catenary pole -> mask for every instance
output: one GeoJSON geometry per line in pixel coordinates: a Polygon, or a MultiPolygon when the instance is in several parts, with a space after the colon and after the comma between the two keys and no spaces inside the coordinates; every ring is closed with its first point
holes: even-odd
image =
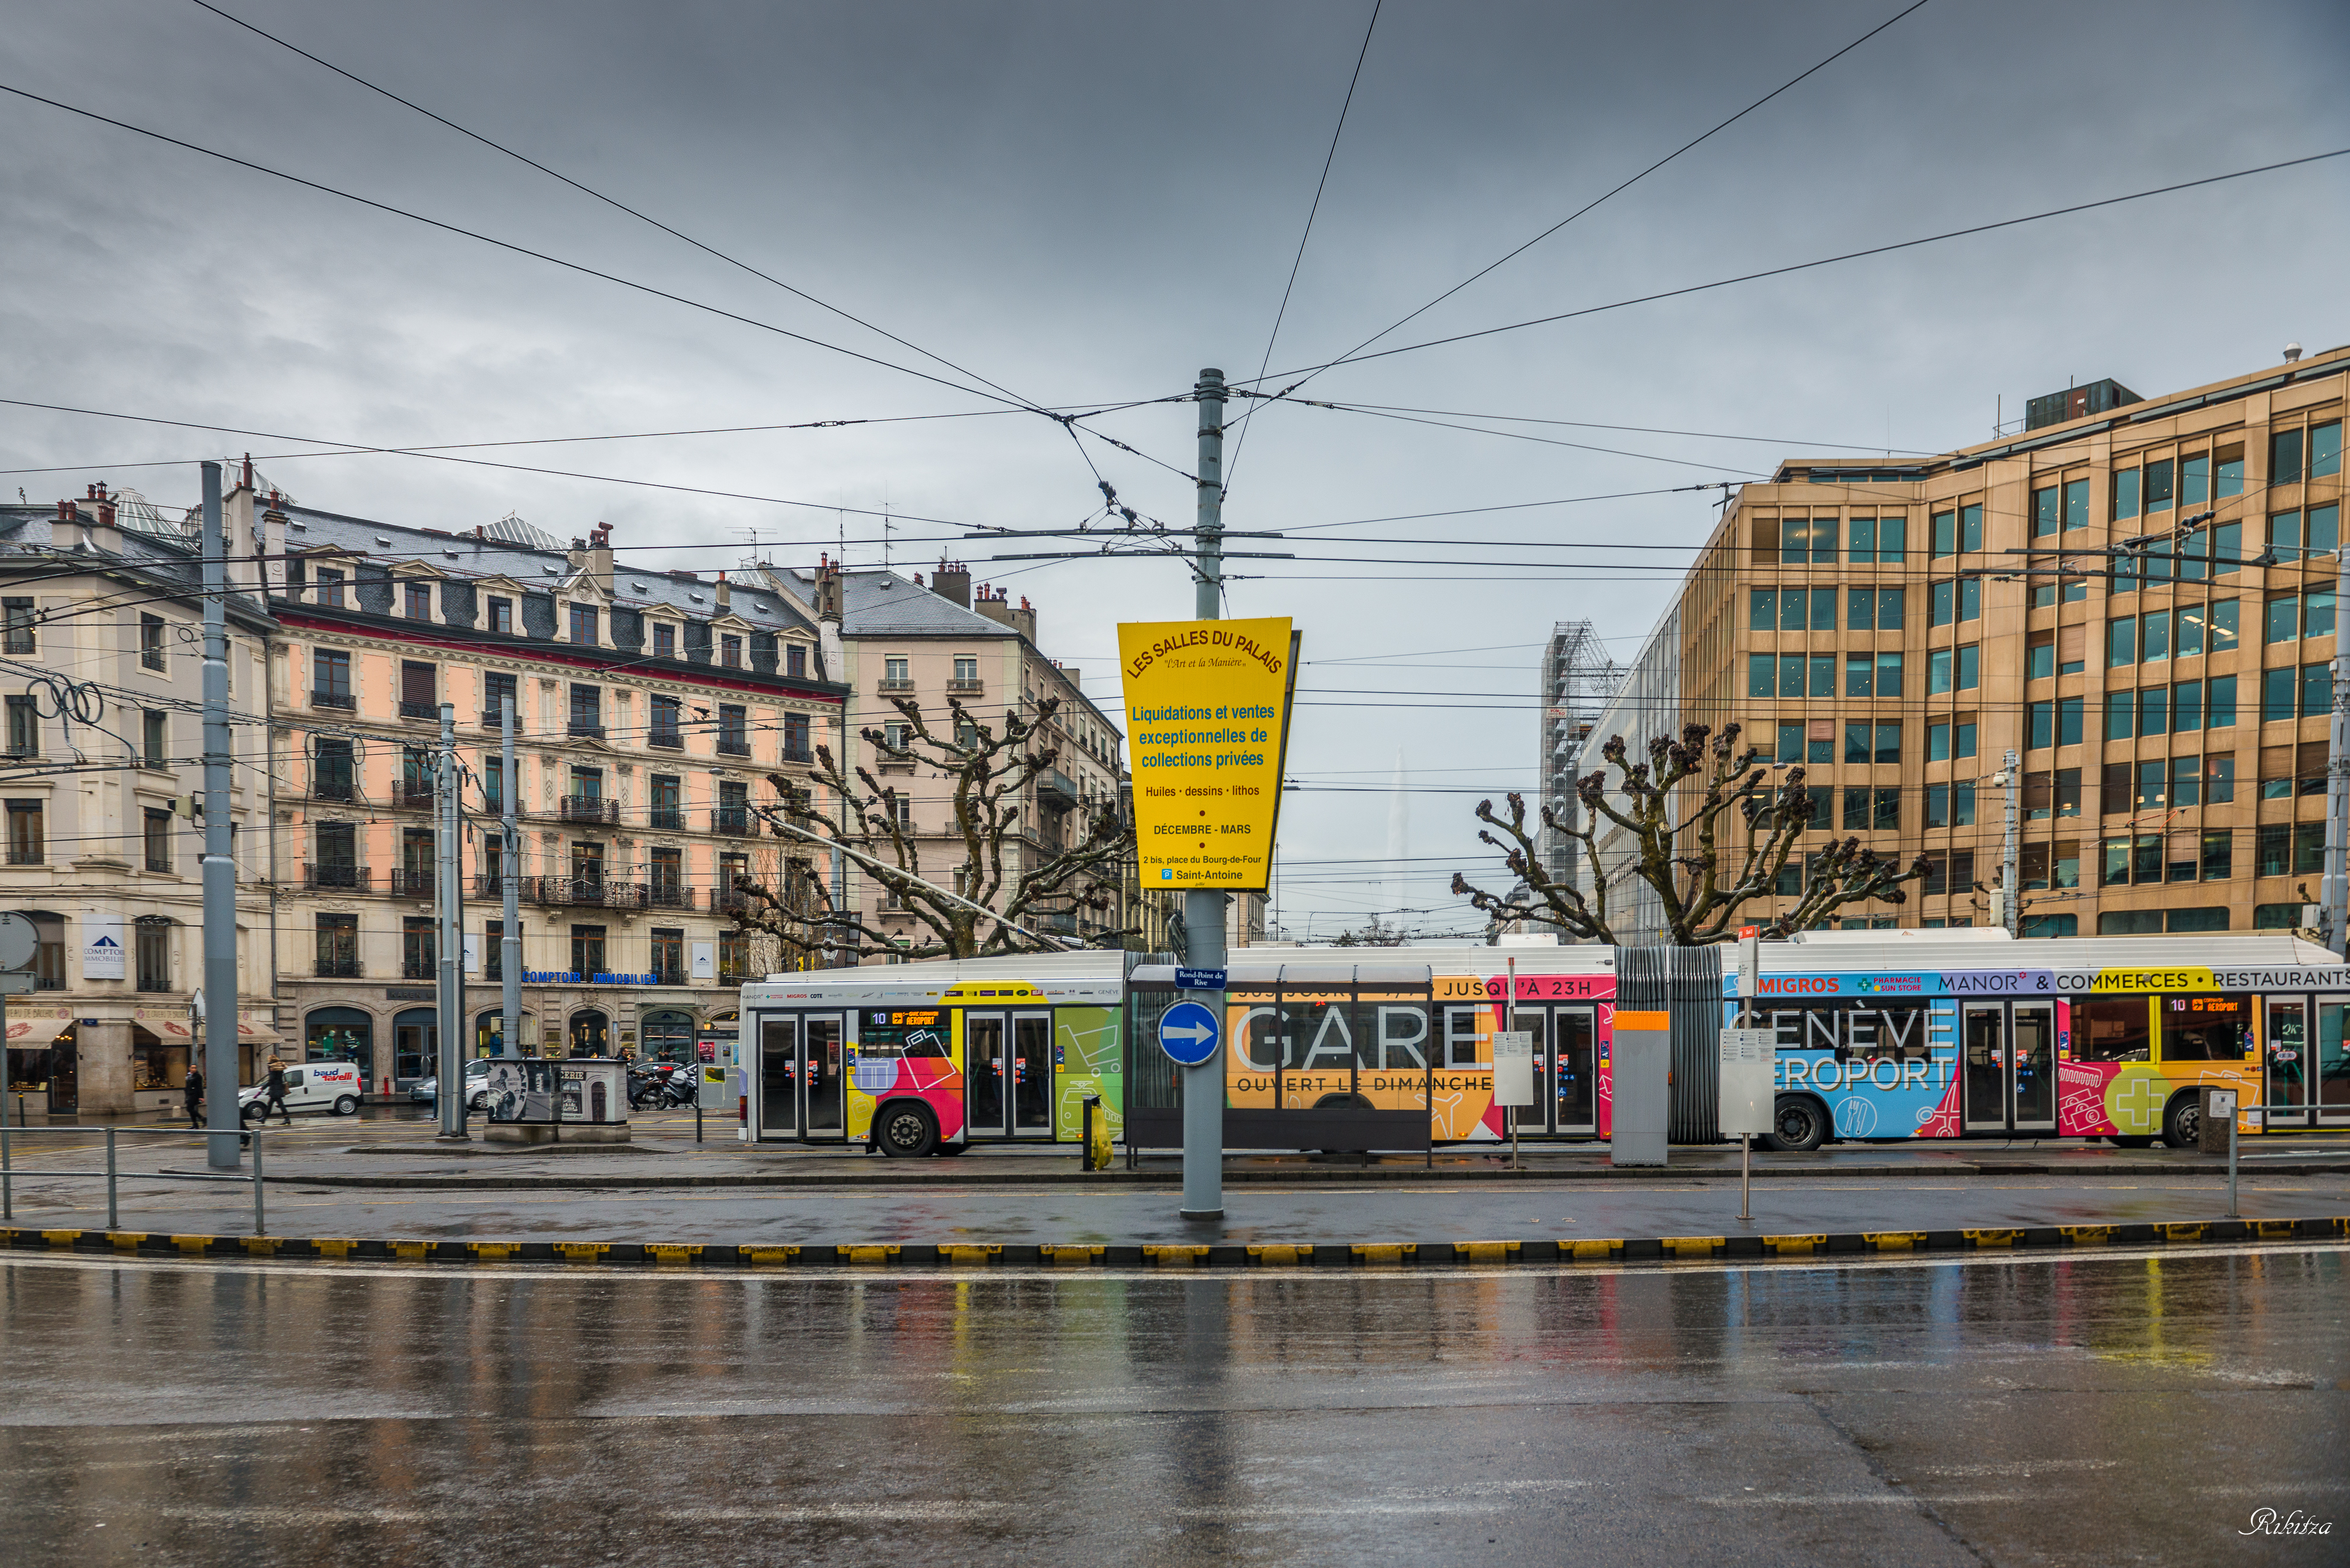
{"type": "Polygon", "coordinates": [[[502,1055],[510,1057],[523,1055],[520,1022],[522,947],[519,929],[518,889],[521,843],[517,823],[518,784],[515,748],[515,711],[512,695],[501,699],[502,751],[501,783],[502,847],[499,864],[503,917],[501,947],[502,1014],[502,1055]]]}
{"type": "MultiPolygon", "coordinates": [[[[2334,701],[2329,737],[2326,832],[2319,919],[2326,945],[2337,953],[2350,950],[2350,657],[2339,652],[2334,661],[2334,701]]],[[[2350,614],[2350,550],[2337,550],[2336,619],[2350,614]]]]}
{"type": "Polygon", "coordinates": [[[207,1005],[203,1025],[209,1167],[220,1169],[238,1169],[240,1158],[237,1049],[240,998],[236,942],[235,876],[230,815],[231,744],[226,636],[227,546],[222,509],[220,465],[208,462],[201,464],[204,607],[202,680],[204,795],[203,856],[202,860],[203,962],[207,1005]]]}
{"type": "Polygon", "coordinates": [[[2021,888],[2020,885],[2019,813],[2021,779],[2019,753],[2011,749],[2003,753],[2002,778],[2004,785],[2003,837],[2002,869],[2002,882],[2003,894],[2002,922],[2012,938],[2020,933],[2021,888]]]}
{"type": "Polygon", "coordinates": [[[437,843],[435,876],[438,926],[438,1105],[441,1138],[465,1139],[463,1066],[463,984],[460,833],[462,821],[454,705],[443,701],[439,708],[441,731],[436,783],[437,843]]]}
{"type": "MultiPolygon", "coordinates": [[[[1180,1213],[1186,1219],[1211,1219],[1222,1216],[1222,1177],[1224,1044],[1205,1063],[1183,1069],[1183,1192],[1180,1213]]],[[[1202,369],[1195,390],[1199,408],[1195,618],[1220,619],[1222,601],[1221,559],[1224,379],[1220,369],[1202,369]]],[[[1227,962],[1225,906],[1229,895],[1211,889],[1191,889],[1183,895],[1187,967],[1222,971],[1227,962]]],[[[1226,1017],[1225,994],[1221,991],[1200,997],[1220,1020],[1226,1017]]]]}

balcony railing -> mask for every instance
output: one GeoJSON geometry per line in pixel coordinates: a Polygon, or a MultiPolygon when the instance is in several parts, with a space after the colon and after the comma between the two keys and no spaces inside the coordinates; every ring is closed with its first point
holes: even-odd
{"type": "Polygon", "coordinates": [[[354,799],[354,788],[351,779],[313,780],[308,797],[315,800],[347,803],[354,799]]]}
{"type": "Polygon", "coordinates": [[[635,909],[646,907],[648,900],[645,884],[606,880],[600,877],[546,877],[519,879],[519,895],[525,900],[543,905],[578,906],[615,909],[635,909]]]}
{"type": "MultiPolygon", "coordinates": [[[[509,878],[494,875],[479,875],[473,878],[473,897],[476,900],[502,900],[509,878]]],[[[526,878],[512,878],[519,894],[526,878]]]]}
{"type": "Polygon", "coordinates": [[[684,831],[686,824],[686,814],[681,806],[654,806],[648,809],[648,826],[656,830],[684,831]]]}
{"type": "Polygon", "coordinates": [[[572,738],[606,739],[606,729],[602,724],[574,719],[567,723],[567,734],[572,738]]]}
{"type": "Polygon", "coordinates": [[[436,804],[436,788],[430,781],[402,779],[395,783],[393,789],[394,805],[400,808],[429,809],[436,804]]]}
{"type": "Polygon", "coordinates": [[[741,985],[750,977],[750,972],[746,966],[738,962],[733,964],[722,963],[717,966],[717,979],[720,984],[741,985]]]}
{"type": "Polygon", "coordinates": [[[694,902],[693,890],[680,881],[656,880],[647,886],[646,901],[648,907],[665,909],[691,909],[694,902]]]}
{"type": "Polygon", "coordinates": [[[603,824],[618,824],[620,809],[618,801],[589,795],[567,795],[560,799],[560,816],[565,822],[603,824]]]}
{"type": "MultiPolygon", "coordinates": [[[[497,710],[484,710],[481,715],[481,728],[491,732],[500,732],[503,729],[503,714],[497,710]]],[[[523,733],[525,728],[522,712],[518,707],[515,716],[515,730],[517,734],[523,733]]]]}
{"type": "Polygon", "coordinates": [[[314,707],[331,708],[344,710],[354,710],[356,705],[354,695],[348,692],[335,692],[315,690],[311,692],[311,701],[314,707]]]}
{"type": "Polygon", "coordinates": [[[321,957],[315,961],[315,973],[320,978],[355,979],[362,976],[362,965],[357,957],[321,957]]]}
{"type": "Polygon", "coordinates": [[[371,890],[373,886],[370,868],[354,865],[312,862],[303,867],[303,885],[307,890],[340,890],[363,892],[371,890]]]}
{"type": "Polygon", "coordinates": [[[716,750],[719,754],[746,757],[752,755],[752,747],[746,737],[733,736],[722,733],[716,741],[716,750]]]}
{"type": "Polygon", "coordinates": [[[721,806],[711,810],[711,832],[721,835],[739,836],[755,836],[758,830],[758,820],[747,806],[721,806]]]}
{"type": "Polygon", "coordinates": [[[653,983],[663,986],[681,986],[687,983],[686,971],[681,966],[657,966],[650,972],[653,978],[653,983]]]}
{"type": "Polygon", "coordinates": [[[414,701],[403,700],[399,704],[399,714],[402,719],[429,720],[437,718],[439,704],[428,701],[414,701]]]}
{"type": "Polygon", "coordinates": [[[431,981],[438,978],[438,961],[423,961],[411,960],[403,962],[402,978],[411,981],[431,981]]]}
{"type": "Polygon", "coordinates": [[[1056,769],[1047,769],[1038,777],[1037,785],[1040,799],[1044,804],[1060,810],[1070,810],[1079,803],[1076,786],[1067,775],[1056,769]]]}
{"type": "Polygon", "coordinates": [[[672,750],[683,750],[684,739],[681,730],[655,728],[647,736],[648,744],[651,747],[672,750]]]}
{"type": "Polygon", "coordinates": [[[950,679],[946,684],[947,693],[951,696],[981,696],[984,695],[985,682],[978,679],[950,679]]]}
{"type": "Polygon", "coordinates": [[[804,744],[795,746],[786,742],[781,754],[784,761],[791,763],[808,763],[814,762],[811,747],[804,744]]]}
{"type": "Polygon", "coordinates": [[[709,908],[712,913],[728,913],[743,911],[761,907],[758,901],[750,894],[741,889],[729,886],[712,888],[709,891],[709,908]]]}
{"type": "Polygon", "coordinates": [[[432,868],[394,868],[390,874],[391,893],[396,898],[433,898],[437,878],[432,868]]]}
{"type": "Polygon", "coordinates": [[[884,696],[914,694],[916,684],[911,679],[896,680],[885,678],[877,683],[878,693],[884,696]]]}

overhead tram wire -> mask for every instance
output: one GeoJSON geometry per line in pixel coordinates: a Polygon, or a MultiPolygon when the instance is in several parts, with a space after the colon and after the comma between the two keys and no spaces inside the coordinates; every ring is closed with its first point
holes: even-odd
{"type": "Polygon", "coordinates": [[[711,256],[983,385],[1026,407],[1033,407],[1029,400],[997,382],[809,293],[533,159],[305,49],[204,0],[192,0],[198,6],[367,89],[428,118],[448,129],[656,229],[711,256]]]}
{"type": "MultiPolygon", "coordinates": [[[[1427,302],[1335,359],[1307,371],[1303,379],[1270,400],[1280,400],[1334,366],[1351,362],[1366,348],[1517,257],[1628,188],[1786,92],[1924,6],[1929,0],[1914,0],[1913,4],[1719,123],[1427,302]]],[[[1265,378],[1262,374],[1252,386],[1260,385],[1265,378]]]]}
{"type": "MultiPolygon", "coordinates": [[[[1281,329],[1330,172],[1384,0],[1374,0],[1374,5],[1341,107],[1317,183],[1261,363],[1258,379],[1262,381],[1281,329]]],[[[1231,460],[1222,470],[1222,490],[1228,497],[1232,475],[1247,441],[1248,427],[1243,421],[1231,460]]]]}
{"type": "MultiPolygon", "coordinates": [[[[2055,208],[1724,278],[1462,333],[1453,334],[1347,358],[1344,363],[1356,364],[1599,314],[1885,254],[2292,169],[2350,155],[2347,147],[2055,208]]],[[[1319,366],[1288,369],[1265,379],[1273,379],[1330,369],[1341,361],[1331,361],[1319,366]]]]}
{"type": "MultiPolygon", "coordinates": [[[[968,385],[635,280],[294,174],[2,82],[0,91],[253,171],[489,245],[775,335],[1052,421],[1066,429],[1084,428],[1077,421],[1092,416],[1060,413],[1006,393],[968,385]]],[[[1140,456],[1148,455],[1088,428],[1085,432],[1140,456]]]]}
{"type": "MultiPolygon", "coordinates": [[[[1540,417],[1306,399],[1291,399],[1295,405],[1343,411],[1413,414],[1467,420],[1478,420],[1639,433],[1650,433],[1704,440],[1735,441],[1770,445],[1787,451],[1819,449],[1882,453],[1889,450],[1882,445],[1762,437],[1725,432],[1627,425],[1540,417]]],[[[1898,456],[1931,458],[1947,454],[1909,449],[1895,449],[1898,456]]]]}

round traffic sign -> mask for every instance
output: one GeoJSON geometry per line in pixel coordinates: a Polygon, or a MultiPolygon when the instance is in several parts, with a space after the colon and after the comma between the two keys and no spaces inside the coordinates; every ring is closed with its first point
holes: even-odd
{"type": "Polygon", "coordinates": [[[1201,1065],[1212,1058],[1220,1044],[1221,1025],[1212,1009],[1195,1002],[1180,1002],[1169,1008],[1159,1022],[1157,1033],[1160,1048],[1171,1060],[1187,1066],[1201,1065]]]}

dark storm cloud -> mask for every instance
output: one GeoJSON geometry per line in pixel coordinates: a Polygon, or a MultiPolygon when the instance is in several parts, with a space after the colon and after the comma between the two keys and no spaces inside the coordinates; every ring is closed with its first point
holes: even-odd
{"type": "MultiPolygon", "coordinates": [[[[235,13],[1016,390],[1051,403],[1176,394],[1202,364],[1254,371],[1362,35],[1368,6],[307,6],[251,3],[235,13]]],[[[2,395],[390,444],[974,410],[977,400],[18,101],[1,105],[2,395]]],[[[2338,305],[2345,173],[2337,164],[1338,370],[1314,383],[1326,398],[1930,450],[1987,436],[1995,403],[2106,374],[2154,392],[2350,337],[2338,305]]],[[[2350,30],[2339,5],[1975,5],[1939,0],[1401,332],[1406,343],[2350,143],[2336,84],[2350,30]]],[[[1461,6],[1390,2],[1380,19],[1273,364],[1306,365],[1338,353],[1888,16],[1899,6],[1461,6]]],[[[11,5],[0,80],[959,380],[952,373],[676,243],[187,4],[11,5]]],[[[1232,525],[1260,528],[1677,484],[1767,471],[1779,449],[1664,435],[1541,431],[1677,462],[1642,461],[1300,408],[1265,416],[1235,477],[1232,525]]],[[[1011,417],[514,452],[520,462],[1011,526],[1072,523],[1097,504],[1092,474],[1055,426],[1011,417]]],[[[1593,616],[1627,654],[1669,592],[1670,557],[1630,574],[1558,574],[1353,565],[1284,567],[1232,587],[1235,612],[1298,614],[1311,657],[1537,643],[1554,619],[1593,616]]],[[[311,504],[451,527],[518,512],[566,535],[610,519],[621,542],[787,540],[796,556],[868,524],[811,512],[390,458],[273,461],[270,474],[311,504]]],[[[1308,709],[1291,752],[1304,775],[1383,783],[1399,742],[1420,784],[1507,788],[1534,756],[1534,712],[1308,709]]],[[[40,498],[101,477],[184,504],[192,472],[128,465],[284,444],[9,410],[0,419],[0,467],[88,466],[6,480],[40,498]]],[[[1145,563],[990,571],[1039,601],[1048,647],[1107,677],[1114,620],[1183,610],[1180,572],[1145,563]]],[[[1529,539],[1696,540],[1711,514],[1701,495],[1416,524],[1481,560],[1529,539]]],[[[1531,695],[1531,646],[1454,657],[1455,671],[1308,670],[1310,684],[1531,695]]],[[[1295,795],[1284,845],[1303,859],[1382,849],[1378,796],[1295,795]]],[[[1185,522],[1191,486],[1167,471],[1097,446],[1094,461],[1136,505],[1185,522]]],[[[1180,467],[1191,462],[1191,410],[1164,404],[1110,418],[1103,428],[1180,467]]],[[[1461,795],[1424,795],[1413,815],[1419,854],[1459,850],[1461,795]]],[[[1370,908],[1380,895],[1360,883],[1293,898],[1297,909],[1370,908]]],[[[899,562],[935,559],[937,530],[912,525],[899,562]]]]}

